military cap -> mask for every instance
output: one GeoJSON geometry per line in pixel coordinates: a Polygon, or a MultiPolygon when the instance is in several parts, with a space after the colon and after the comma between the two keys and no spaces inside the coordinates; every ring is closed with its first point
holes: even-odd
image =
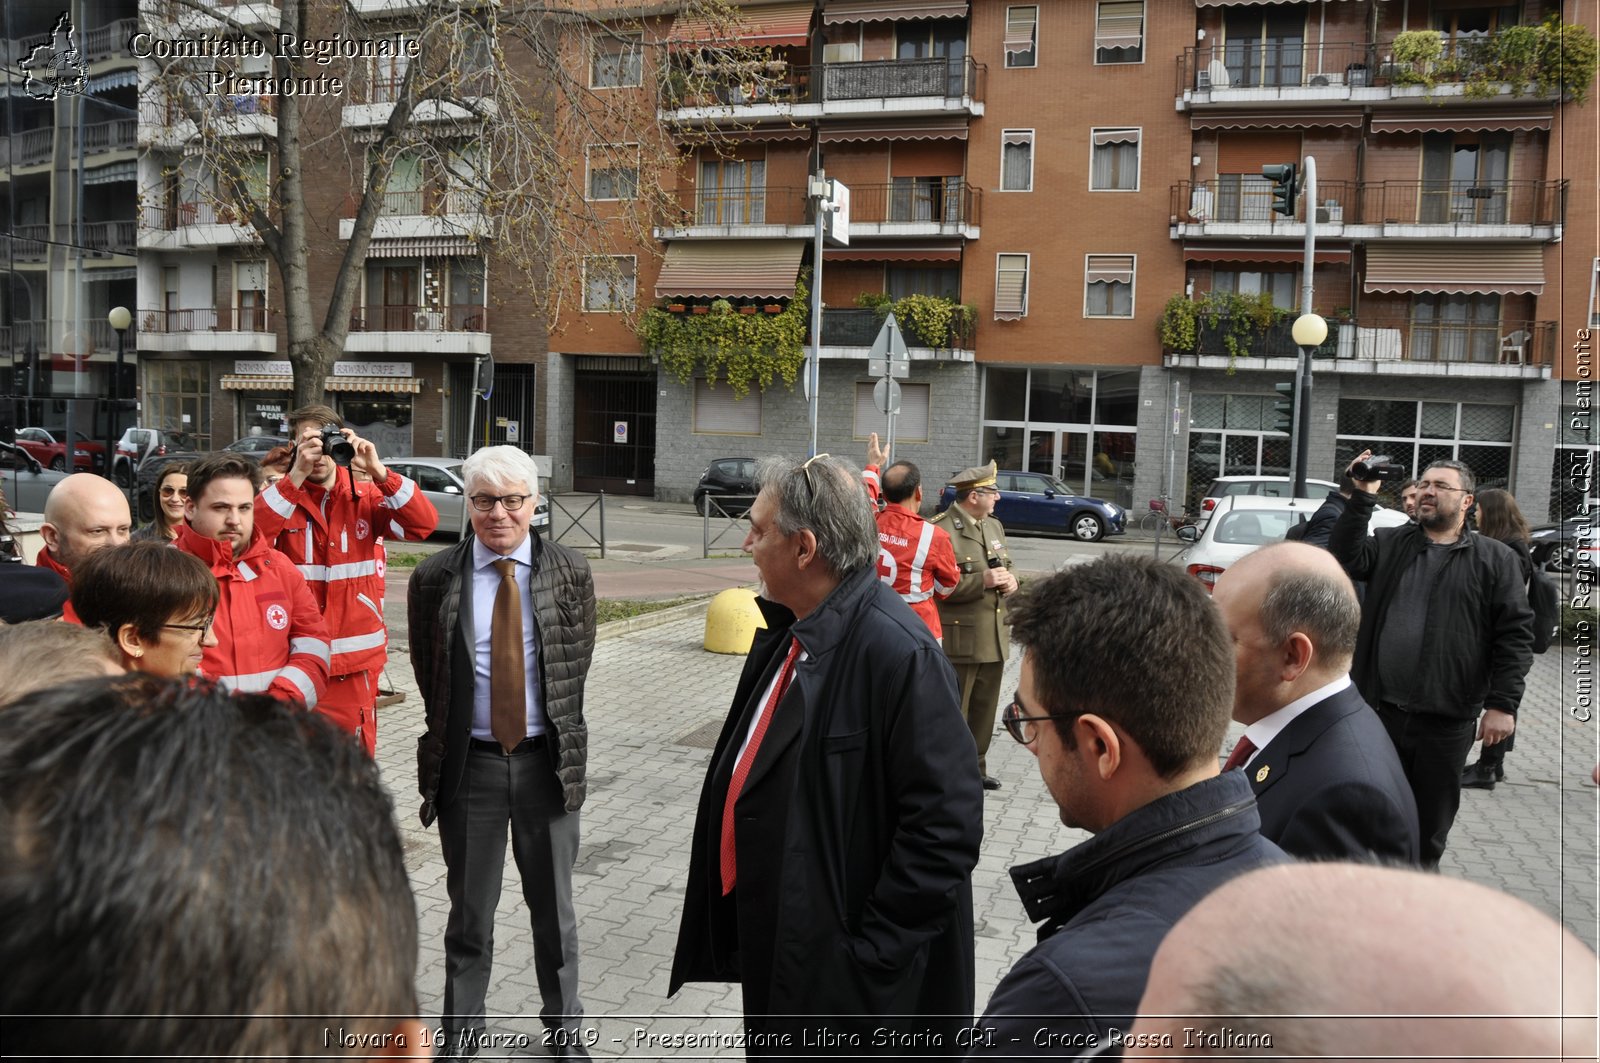
{"type": "Polygon", "coordinates": [[[982,487],[993,487],[997,481],[997,465],[992,459],[987,465],[969,468],[953,475],[950,481],[959,493],[982,487]]]}

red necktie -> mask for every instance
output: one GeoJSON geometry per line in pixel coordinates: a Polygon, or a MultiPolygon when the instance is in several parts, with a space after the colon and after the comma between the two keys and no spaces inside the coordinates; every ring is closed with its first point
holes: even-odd
{"type": "Polygon", "coordinates": [[[792,645],[748,742],[734,769],[729,786],[722,818],[720,866],[723,896],[729,894],[734,888],[736,876],[734,808],[764,735],[792,677],[794,665],[801,648],[797,640],[793,640],[792,645]]]}
{"type": "Polygon", "coordinates": [[[1242,767],[1249,758],[1257,749],[1248,737],[1242,736],[1232,751],[1223,767],[1223,771],[1230,771],[1236,768],[1242,767]]]}

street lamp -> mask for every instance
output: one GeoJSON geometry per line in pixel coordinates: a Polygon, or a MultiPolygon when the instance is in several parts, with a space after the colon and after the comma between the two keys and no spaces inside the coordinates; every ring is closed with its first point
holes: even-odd
{"type": "Polygon", "coordinates": [[[1304,497],[1307,472],[1312,381],[1312,351],[1324,343],[1328,335],[1327,321],[1320,316],[1308,310],[1294,321],[1291,331],[1292,337],[1299,349],[1299,386],[1296,402],[1293,484],[1292,498],[1304,497]]]}
{"type": "MultiPolygon", "coordinates": [[[[111,389],[111,400],[107,418],[108,434],[105,452],[105,474],[108,479],[114,479],[114,462],[117,419],[121,409],[121,388],[124,366],[126,332],[132,321],[132,314],[126,307],[118,306],[110,310],[107,316],[108,325],[117,333],[117,353],[111,389]]],[[[68,439],[69,453],[72,448],[72,441],[68,439]]]]}

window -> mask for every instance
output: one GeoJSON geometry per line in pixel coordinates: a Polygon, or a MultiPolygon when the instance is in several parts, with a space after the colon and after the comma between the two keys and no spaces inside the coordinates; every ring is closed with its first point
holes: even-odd
{"type": "Polygon", "coordinates": [[[694,381],[693,404],[693,432],[699,434],[761,435],[761,393],[759,389],[751,389],[741,398],[735,398],[732,387],[725,381],[719,386],[712,386],[703,378],[694,381]]]}
{"type": "Polygon", "coordinates": [[[927,295],[959,301],[959,282],[958,269],[951,267],[912,267],[891,265],[887,267],[885,291],[891,300],[898,300],[910,295],[927,295]]]}
{"type": "Polygon", "coordinates": [[[1501,296],[1494,294],[1444,293],[1420,293],[1414,296],[1411,329],[1410,360],[1418,361],[1496,363],[1498,359],[1502,340],[1501,313],[1501,296]]]}
{"type": "Polygon", "coordinates": [[[592,312],[613,312],[633,309],[636,287],[636,256],[587,256],[584,261],[584,310],[592,312]]]}
{"type": "MultiPolygon", "coordinates": [[[[1368,446],[1417,473],[1439,459],[1461,460],[1474,472],[1478,490],[1509,486],[1516,430],[1515,408],[1508,405],[1384,399],[1344,398],[1339,399],[1334,468],[1342,468],[1368,446]]],[[[1387,483],[1384,496],[1398,484],[1387,483]]]]}
{"type": "MultiPolygon", "coordinates": [[[[912,383],[900,382],[901,405],[895,421],[895,438],[897,442],[926,442],[929,438],[931,387],[926,383],[912,383]]],[[[869,433],[876,432],[882,437],[887,436],[887,417],[878,409],[874,399],[875,382],[857,382],[855,398],[854,439],[865,440],[869,433]]]]}
{"type": "Polygon", "coordinates": [[[1095,64],[1142,63],[1144,7],[1143,0],[1100,0],[1097,6],[1095,41],[1095,64]]]}
{"type": "Polygon", "coordinates": [[[702,161],[697,189],[697,225],[759,225],[765,223],[765,160],[708,160],[702,161]]]}
{"type": "Polygon", "coordinates": [[[1135,269],[1135,255],[1087,255],[1086,260],[1084,313],[1086,317],[1116,317],[1131,318],[1133,314],[1133,296],[1135,269]]]}
{"type": "Polygon", "coordinates": [[[156,360],[146,363],[141,420],[158,427],[166,433],[181,434],[187,449],[210,450],[210,395],[209,360],[156,360]]]}
{"type": "Polygon", "coordinates": [[[1037,66],[1037,32],[1038,6],[1016,6],[1007,8],[1006,27],[1004,40],[1005,64],[1007,68],[1024,68],[1037,66]]]}
{"type": "Polygon", "coordinates": [[[1137,191],[1139,186],[1140,132],[1139,128],[1098,128],[1091,131],[1092,154],[1091,163],[1090,189],[1097,191],[1137,191]]]}
{"type": "Polygon", "coordinates": [[[1247,296],[1253,296],[1265,292],[1270,294],[1274,308],[1294,311],[1298,304],[1298,271],[1248,271],[1216,270],[1213,274],[1213,291],[1234,293],[1247,296]]]}
{"type": "Polygon", "coordinates": [[[1027,293],[1029,266],[1029,254],[997,254],[995,309],[995,318],[1003,320],[1017,319],[1027,314],[1027,293]]]}
{"type": "Polygon", "coordinates": [[[1032,191],[1032,183],[1034,130],[1029,129],[1011,129],[1002,131],[1001,191],[1032,191]]]}
{"type": "Polygon", "coordinates": [[[236,331],[262,332],[266,330],[267,290],[267,263],[263,261],[235,262],[235,306],[237,321],[231,328],[236,331]]]}
{"type": "Polygon", "coordinates": [[[1246,8],[1229,7],[1224,15],[1225,43],[1224,55],[1229,84],[1213,87],[1291,87],[1301,85],[1304,74],[1304,52],[1305,10],[1298,6],[1278,9],[1258,5],[1246,8]]]}
{"type": "Polygon", "coordinates": [[[632,38],[614,38],[608,37],[594,40],[590,79],[590,88],[636,87],[642,85],[642,50],[640,41],[632,38]]]}
{"type": "Polygon", "coordinates": [[[636,198],[638,186],[637,145],[620,145],[592,146],[587,150],[588,170],[588,200],[619,200],[636,198]]]}

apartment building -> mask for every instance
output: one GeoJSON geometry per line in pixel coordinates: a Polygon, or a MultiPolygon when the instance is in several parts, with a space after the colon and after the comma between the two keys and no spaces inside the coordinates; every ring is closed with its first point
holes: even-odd
{"type": "MultiPolygon", "coordinates": [[[[6,4],[0,19],[0,46],[6,89],[0,110],[0,269],[8,274],[0,289],[0,394],[11,399],[3,413],[14,427],[37,426],[49,429],[56,439],[101,440],[118,435],[127,417],[119,418],[108,402],[116,364],[117,337],[106,318],[111,307],[134,305],[136,70],[123,45],[136,26],[133,0],[25,0],[6,4]]],[[[133,395],[129,378],[122,394],[133,395]]]]}
{"type": "MultiPolygon", "coordinates": [[[[1290,441],[1272,429],[1273,384],[1293,378],[1296,351],[1287,331],[1299,298],[1307,210],[1317,226],[1313,304],[1331,326],[1315,361],[1309,468],[1324,476],[1368,444],[1413,467],[1442,456],[1468,461],[1484,486],[1510,486],[1538,517],[1583,496],[1563,483],[1595,442],[1579,391],[1578,331],[1595,318],[1595,104],[1511,81],[1498,43],[1559,14],[1593,32],[1593,10],[1538,1],[1495,5],[1456,0],[1273,2],[1218,0],[1059,0],[1030,4],[847,0],[751,3],[742,6],[741,41],[772,49],[763,79],[732,68],[710,98],[663,94],[662,121],[720,132],[721,147],[686,147],[680,224],[659,229],[657,248],[612,249],[636,257],[636,297],[690,313],[712,302],[785,307],[803,270],[814,272],[807,176],[819,168],[852,188],[849,244],[823,250],[819,449],[856,454],[884,419],[872,407],[866,355],[880,316],[856,304],[915,294],[948,296],[977,309],[971,327],[912,343],[896,450],[937,476],[988,457],[1137,508],[1166,491],[1190,500],[1215,474],[1286,472],[1290,441]],[[1319,190],[1292,218],[1275,215],[1261,165],[1317,158],[1319,190]],[[1439,43],[1433,59],[1413,58],[1422,30],[1439,43]],[[1162,321],[1188,317],[1194,328],[1173,342],[1162,321]]],[[[684,499],[709,457],[805,449],[809,434],[802,391],[778,385],[739,398],[698,378],[686,386],[652,364],[607,298],[585,305],[586,326],[552,343],[552,448],[566,447],[590,485],[684,499]]],[[[643,52],[693,64],[704,28],[661,18],[642,25],[643,52]]],[[[640,68],[635,92],[669,83],[640,68]]]]}

